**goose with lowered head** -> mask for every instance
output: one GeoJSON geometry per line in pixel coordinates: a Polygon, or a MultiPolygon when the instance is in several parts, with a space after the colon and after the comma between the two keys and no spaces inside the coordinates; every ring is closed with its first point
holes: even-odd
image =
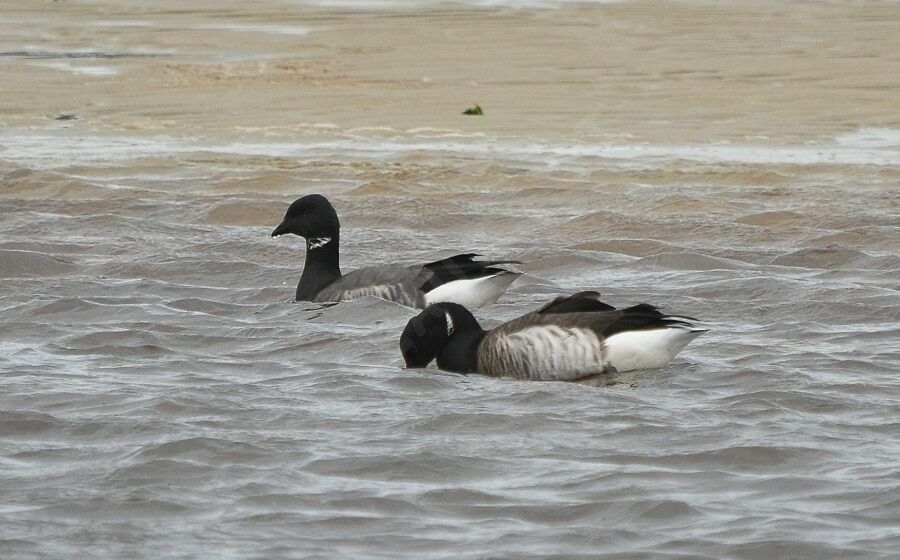
{"type": "Polygon", "coordinates": [[[537,380],[577,381],[598,375],[664,366],[688,344],[708,329],[696,325],[696,318],[663,314],[656,307],[644,303],[619,310],[600,301],[598,292],[582,292],[566,297],[559,297],[537,310],[485,331],[466,307],[453,303],[438,303],[429,306],[409,321],[401,336],[400,347],[407,367],[423,368],[435,359],[440,369],[461,373],[478,373],[490,376],[537,380]]]}

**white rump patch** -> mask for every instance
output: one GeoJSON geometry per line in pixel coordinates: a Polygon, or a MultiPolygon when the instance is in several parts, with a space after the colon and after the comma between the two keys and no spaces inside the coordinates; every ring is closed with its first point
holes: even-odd
{"type": "Polygon", "coordinates": [[[307,245],[308,249],[317,249],[326,245],[331,242],[332,238],[326,237],[320,237],[316,238],[311,238],[307,239],[307,245]]]}
{"type": "Polygon", "coordinates": [[[426,305],[441,302],[450,302],[457,303],[471,309],[481,307],[495,303],[519,274],[503,272],[479,278],[456,280],[440,285],[425,294],[426,305]]]}
{"type": "Polygon", "coordinates": [[[670,327],[660,329],[629,331],[621,332],[613,335],[605,340],[606,355],[609,364],[616,368],[620,372],[639,369],[657,368],[665,365],[670,361],[690,342],[707,330],[699,328],[690,328],[670,327]]]}

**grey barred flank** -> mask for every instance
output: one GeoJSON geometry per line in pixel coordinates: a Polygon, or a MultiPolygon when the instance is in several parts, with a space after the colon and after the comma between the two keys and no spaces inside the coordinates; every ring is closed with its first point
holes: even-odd
{"type": "Polygon", "coordinates": [[[391,301],[410,307],[415,307],[421,305],[422,299],[422,295],[401,284],[393,284],[391,285],[379,285],[369,286],[345,290],[333,295],[336,299],[341,301],[350,300],[362,297],[371,296],[377,297],[391,301]]]}
{"type": "Polygon", "coordinates": [[[484,374],[495,376],[507,376],[522,379],[540,380],[561,379],[574,379],[585,375],[604,372],[606,361],[602,342],[596,334],[587,329],[562,327],[554,325],[541,325],[509,334],[501,331],[488,333],[479,350],[479,367],[484,374]]]}

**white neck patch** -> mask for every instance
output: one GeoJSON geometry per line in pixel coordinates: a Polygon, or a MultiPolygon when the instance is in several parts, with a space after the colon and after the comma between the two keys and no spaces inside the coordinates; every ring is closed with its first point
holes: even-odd
{"type": "Polygon", "coordinates": [[[454,324],[450,313],[449,312],[445,312],[445,316],[447,325],[447,333],[448,337],[453,335],[454,331],[454,324]]]}
{"type": "Polygon", "coordinates": [[[307,245],[308,249],[317,249],[326,245],[331,242],[332,238],[326,237],[320,237],[316,238],[311,238],[307,239],[307,245]]]}

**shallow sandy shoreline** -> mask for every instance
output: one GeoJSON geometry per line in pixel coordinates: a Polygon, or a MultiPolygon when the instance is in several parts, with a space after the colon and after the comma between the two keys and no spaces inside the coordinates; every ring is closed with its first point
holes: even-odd
{"type": "Polygon", "coordinates": [[[52,126],[59,113],[76,113],[80,119],[69,124],[87,132],[173,134],[216,138],[284,136],[298,138],[373,127],[392,133],[430,127],[468,134],[609,142],[705,143],[726,141],[792,145],[826,140],[861,128],[900,128],[900,43],[898,6],[891,3],[840,4],[820,3],[627,3],[573,6],[547,11],[452,9],[417,13],[325,12],[271,1],[222,9],[215,3],[155,2],[140,8],[109,2],[79,4],[24,1],[5,9],[0,28],[0,70],[4,76],[0,98],[0,124],[13,129],[52,126]],[[35,53],[96,52],[125,56],[118,58],[35,58],[35,53]],[[484,118],[463,117],[459,112],[477,101],[487,110],[484,118]]]}

